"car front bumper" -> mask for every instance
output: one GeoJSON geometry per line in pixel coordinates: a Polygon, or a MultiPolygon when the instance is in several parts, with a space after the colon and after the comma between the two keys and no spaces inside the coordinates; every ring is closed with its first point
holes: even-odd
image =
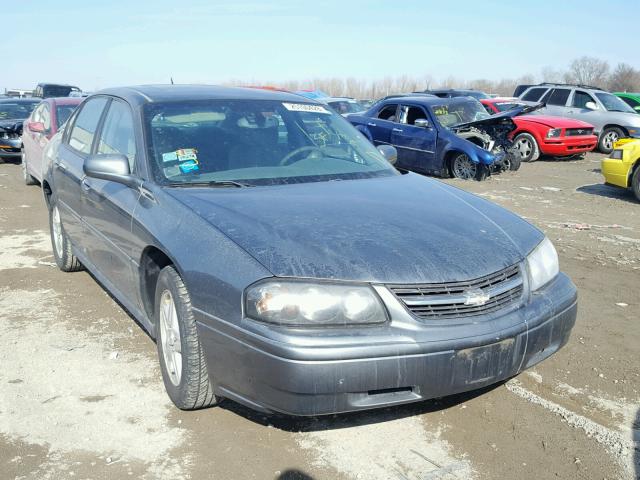
{"type": "Polygon", "coordinates": [[[361,346],[355,356],[343,349],[333,349],[334,355],[330,358],[302,342],[297,345],[282,345],[269,339],[261,338],[197,310],[196,317],[200,338],[216,393],[260,411],[306,416],[340,413],[419,401],[477,389],[509,378],[549,357],[567,343],[577,315],[577,294],[575,286],[563,273],[531,298],[526,304],[504,315],[511,327],[500,330],[488,331],[481,321],[467,324],[457,338],[445,338],[448,327],[440,325],[433,328],[434,341],[413,343],[404,338],[390,338],[388,343],[361,346]]]}
{"type": "Polygon", "coordinates": [[[597,146],[597,136],[593,135],[588,136],[572,137],[567,137],[555,139],[544,139],[540,145],[540,149],[543,154],[553,156],[568,156],[592,151],[597,146]]]}
{"type": "Polygon", "coordinates": [[[13,138],[5,139],[0,138],[0,158],[14,158],[21,157],[21,140],[13,138]]]}

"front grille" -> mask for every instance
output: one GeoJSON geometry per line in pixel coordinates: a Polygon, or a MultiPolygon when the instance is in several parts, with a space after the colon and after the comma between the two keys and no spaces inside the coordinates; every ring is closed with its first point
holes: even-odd
{"type": "Polygon", "coordinates": [[[592,135],[594,129],[590,128],[570,128],[565,130],[565,136],[579,136],[592,135]]]}
{"type": "Polygon", "coordinates": [[[430,284],[402,285],[387,285],[394,294],[415,316],[425,319],[443,319],[479,316],[495,312],[516,303],[521,299],[523,291],[523,278],[519,265],[514,265],[501,271],[471,281],[430,284]]]}

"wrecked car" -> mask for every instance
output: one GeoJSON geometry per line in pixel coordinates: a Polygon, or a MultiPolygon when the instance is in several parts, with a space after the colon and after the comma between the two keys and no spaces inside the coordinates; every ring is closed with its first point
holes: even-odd
{"type": "Polygon", "coordinates": [[[35,107],[40,101],[39,99],[23,98],[0,98],[0,160],[20,158],[22,142],[21,138],[23,131],[23,123],[29,116],[35,107]]]}
{"type": "Polygon", "coordinates": [[[385,144],[375,148],[340,115],[323,104],[289,93],[255,89],[170,85],[108,89],[88,97],[47,147],[42,191],[48,208],[54,257],[59,268],[67,272],[86,268],[156,340],[162,377],[169,397],[181,410],[212,406],[226,398],[260,411],[300,415],[331,414],[407,403],[476,389],[511,377],[552,355],[568,341],[577,312],[576,287],[560,270],[555,248],[540,230],[503,208],[464,191],[411,172],[397,170],[387,161],[396,149],[385,144]]]}
{"type": "Polygon", "coordinates": [[[347,119],[375,145],[393,145],[398,151],[397,167],[417,172],[439,176],[482,180],[493,171],[516,170],[520,167],[520,160],[513,150],[509,136],[515,127],[512,117],[521,113],[525,106],[499,115],[490,116],[479,101],[470,97],[448,98],[403,95],[396,97],[386,97],[361,114],[348,115],[347,119]]]}

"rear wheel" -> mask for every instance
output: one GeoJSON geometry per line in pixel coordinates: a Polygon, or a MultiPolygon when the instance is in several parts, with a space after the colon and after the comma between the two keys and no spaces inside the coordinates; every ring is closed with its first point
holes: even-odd
{"type": "Polygon", "coordinates": [[[615,142],[616,142],[625,135],[620,128],[614,127],[609,127],[601,133],[599,141],[598,148],[602,153],[609,154],[613,150],[615,142]]]}
{"type": "Polygon", "coordinates": [[[71,244],[65,231],[60,217],[60,213],[56,202],[53,201],[49,213],[50,232],[54,256],[57,265],[62,271],[69,272],[82,270],[83,266],[74,254],[73,255],[71,244]]]}
{"type": "Polygon", "coordinates": [[[21,161],[22,167],[23,177],[25,184],[29,186],[34,185],[38,183],[36,179],[31,175],[28,173],[27,164],[27,159],[24,150],[24,148],[21,153],[22,163],[21,161]]]}
{"type": "Polygon", "coordinates": [[[185,285],[174,267],[169,265],[160,272],[156,286],[155,299],[156,342],[163,380],[168,395],[177,407],[184,410],[192,410],[208,407],[219,403],[220,399],[214,394],[202,348],[197,331],[189,294],[185,285]]]}
{"type": "Polygon", "coordinates": [[[522,162],[531,162],[537,160],[540,155],[538,144],[533,136],[527,133],[519,133],[514,140],[514,150],[522,162]]]}
{"type": "Polygon", "coordinates": [[[640,165],[636,166],[636,167],[631,180],[631,186],[634,193],[637,199],[640,201],[640,165]]]}

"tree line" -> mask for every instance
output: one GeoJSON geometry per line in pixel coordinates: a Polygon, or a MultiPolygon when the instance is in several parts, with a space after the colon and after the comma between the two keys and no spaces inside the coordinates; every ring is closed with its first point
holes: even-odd
{"type": "MultiPolygon", "coordinates": [[[[584,56],[572,61],[566,70],[558,70],[551,67],[544,67],[539,75],[527,74],[514,78],[497,80],[481,79],[466,81],[451,76],[438,80],[431,75],[417,76],[402,75],[396,76],[387,76],[381,79],[369,80],[350,77],[346,78],[336,77],[301,80],[292,80],[281,82],[267,82],[262,84],[293,91],[302,89],[321,90],[332,96],[344,96],[362,99],[375,99],[393,94],[419,91],[436,88],[469,88],[503,96],[511,96],[516,86],[520,84],[533,84],[541,82],[575,83],[596,86],[611,91],[640,92],[640,70],[622,62],[611,68],[608,62],[594,57],[584,56]]],[[[247,82],[236,80],[227,83],[233,85],[247,85],[247,82]]]]}

